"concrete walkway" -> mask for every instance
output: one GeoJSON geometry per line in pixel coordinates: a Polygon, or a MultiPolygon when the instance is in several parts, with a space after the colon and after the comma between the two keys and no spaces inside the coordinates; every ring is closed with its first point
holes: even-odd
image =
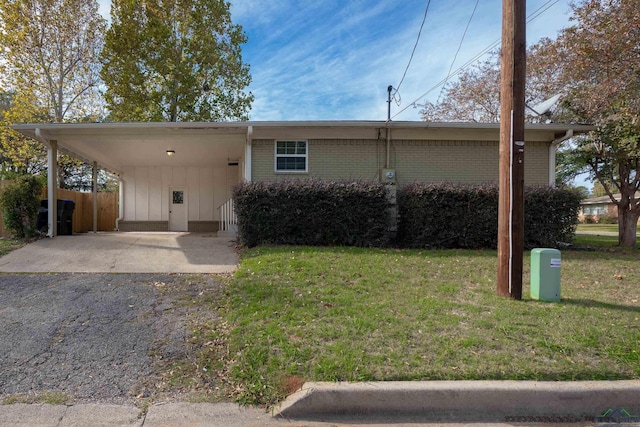
{"type": "Polygon", "coordinates": [[[0,272],[35,273],[42,272],[61,273],[65,272],[90,273],[227,273],[235,271],[238,261],[235,243],[232,238],[216,237],[215,233],[129,232],[109,232],[79,234],[71,236],[58,236],[52,239],[43,239],[29,244],[0,258],[0,272]]]}

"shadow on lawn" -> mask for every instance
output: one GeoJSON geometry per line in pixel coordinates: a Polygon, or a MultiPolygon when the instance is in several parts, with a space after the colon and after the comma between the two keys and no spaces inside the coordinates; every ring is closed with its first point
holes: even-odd
{"type": "Polygon", "coordinates": [[[613,310],[626,311],[640,313],[640,307],[620,304],[614,304],[590,299],[576,298],[578,299],[568,298],[562,298],[561,302],[567,305],[575,305],[584,307],[588,307],[601,308],[613,310]]]}

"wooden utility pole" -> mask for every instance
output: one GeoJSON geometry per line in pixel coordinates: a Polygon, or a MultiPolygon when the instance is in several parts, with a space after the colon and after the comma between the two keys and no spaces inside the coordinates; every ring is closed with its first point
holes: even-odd
{"type": "Polygon", "coordinates": [[[501,66],[501,97],[499,167],[498,270],[497,294],[518,299],[522,299],[522,280],[524,241],[524,128],[526,61],[526,0],[503,0],[502,5],[503,12],[501,66]]]}

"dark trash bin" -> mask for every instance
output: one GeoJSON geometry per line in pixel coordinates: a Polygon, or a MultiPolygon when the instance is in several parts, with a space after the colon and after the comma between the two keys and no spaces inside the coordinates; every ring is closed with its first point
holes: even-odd
{"type": "MultiPolygon", "coordinates": [[[[57,235],[73,235],[73,213],[75,209],[75,202],[71,200],[65,200],[57,199],[57,235]]],[[[41,200],[41,204],[36,223],[36,229],[44,233],[48,228],[48,199],[41,200]]]]}
{"type": "Polygon", "coordinates": [[[41,200],[39,211],[37,218],[36,225],[36,230],[42,232],[46,232],[48,228],[48,200],[41,200]]]}
{"type": "Polygon", "coordinates": [[[58,209],[57,207],[58,215],[58,235],[73,235],[73,220],[72,216],[75,209],[75,202],[71,200],[58,200],[58,209]]]}

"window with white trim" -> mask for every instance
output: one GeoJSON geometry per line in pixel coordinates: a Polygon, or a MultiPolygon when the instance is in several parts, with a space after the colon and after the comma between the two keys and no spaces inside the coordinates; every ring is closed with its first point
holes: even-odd
{"type": "Polygon", "coordinates": [[[308,154],[307,145],[307,141],[275,141],[275,172],[307,172],[307,160],[308,154]]]}
{"type": "Polygon", "coordinates": [[[586,215],[604,215],[607,213],[606,206],[604,205],[587,205],[583,207],[583,214],[586,215]]]}

